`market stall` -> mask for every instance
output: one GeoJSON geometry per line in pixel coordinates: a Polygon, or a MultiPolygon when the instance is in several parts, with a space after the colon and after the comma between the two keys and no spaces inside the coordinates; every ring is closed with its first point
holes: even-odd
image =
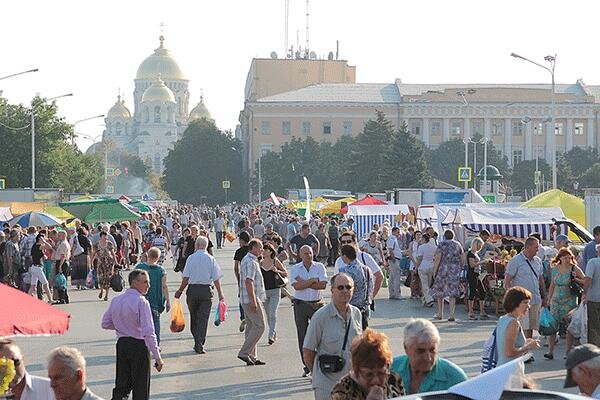
{"type": "Polygon", "coordinates": [[[405,215],[409,214],[409,207],[405,204],[398,205],[368,205],[348,206],[347,218],[352,217],[355,221],[355,231],[358,238],[362,238],[371,231],[373,224],[377,223],[381,226],[387,220],[390,222],[391,226],[397,225],[405,215]]]}

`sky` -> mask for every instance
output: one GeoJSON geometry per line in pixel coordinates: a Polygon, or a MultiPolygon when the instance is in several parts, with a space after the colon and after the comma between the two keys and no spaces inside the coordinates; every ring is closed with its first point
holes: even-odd
{"type": "MultiPolygon", "coordinates": [[[[284,55],[284,0],[157,1],[145,0],[64,1],[22,0],[1,2],[0,11],[0,34],[3,40],[0,58],[0,77],[34,68],[40,71],[0,81],[1,94],[13,104],[27,103],[38,93],[47,98],[73,92],[74,96],[57,100],[60,115],[70,123],[108,112],[120,90],[129,109],[133,112],[133,80],[139,64],[157,48],[162,22],[166,45],[189,80],[190,109],[198,102],[202,90],[205,102],[220,129],[235,130],[243,103],[244,84],[253,57],[268,57],[272,51],[284,55]]],[[[391,83],[398,78],[407,83],[542,83],[551,81],[547,71],[509,56],[513,52],[543,63],[544,55],[557,54],[556,82],[573,83],[581,77],[588,84],[600,84],[600,53],[597,46],[598,35],[597,18],[600,4],[595,1],[519,0],[310,0],[310,48],[324,58],[340,41],[340,57],[357,67],[357,83],[391,83]]],[[[289,0],[289,44],[296,46],[296,37],[304,48],[305,40],[306,0],[289,0]]],[[[76,124],[75,131],[99,139],[104,128],[102,118],[76,124]]],[[[92,144],[91,140],[78,138],[77,145],[84,150],[92,144]]]]}

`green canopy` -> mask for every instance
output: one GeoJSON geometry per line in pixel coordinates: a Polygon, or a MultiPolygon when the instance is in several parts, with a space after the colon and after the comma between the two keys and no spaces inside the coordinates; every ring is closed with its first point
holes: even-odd
{"type": "Polygon", "coordinates": [[[129,205],[138,209],[140,211],[138,212],[146,213],[151,212],[151,206],[149,205],[145,202],[141,200],[130,201],[129,205]]]}
{"type": "Polygon", "coordinates": [[[81,200],[59,203],[59,206],[74,216],[88,223],[92,224],[102,222],[106,222],[110,223],[118,221],[131,220],[138,220],[140,215],[132,211],[116,199],[91,199],[87,200],[81,200]]]}

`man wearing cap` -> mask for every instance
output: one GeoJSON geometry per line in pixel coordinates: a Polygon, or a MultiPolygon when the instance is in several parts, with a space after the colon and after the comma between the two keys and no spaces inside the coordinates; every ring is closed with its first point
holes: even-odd
{"type": "Polygon", "coordinates": [[[578,386],[581,392],[581,394],[595,399],[600,399],[600,348],[591,344],[586,344],[575,347],[571,350],[567,356],[566,365],[567,375],[564,386],[566,388],[578,386]]]}

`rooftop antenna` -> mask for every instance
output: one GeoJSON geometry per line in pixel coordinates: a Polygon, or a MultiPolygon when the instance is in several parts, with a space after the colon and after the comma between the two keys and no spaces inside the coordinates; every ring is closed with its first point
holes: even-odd
{"type": "Polygon", "coordinates": [[[284,10],[285,14],[284,21],[285,28],[284,39],[284,50],[285,58],[289,58],[288,56],[289,50],[288,46],[289,46],[288,40],[289,24],[289,0],[285,0],[284,10]]]}
{"type": "Polygon", "coordinates": [[[339,40],[336,40],[336,48],[335,59],[338,60],[339,58],[339,40]]]}
{"type": "Polygon", "coordinates": [[[306,33],[305,52],[306,56],[305,58],[309,59],[309,0],[306,0],[306,33]]]}

